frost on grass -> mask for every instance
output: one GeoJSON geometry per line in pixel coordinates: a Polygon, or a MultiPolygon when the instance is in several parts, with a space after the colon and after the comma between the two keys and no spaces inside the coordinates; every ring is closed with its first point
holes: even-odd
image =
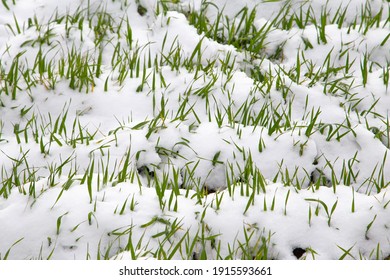
{"type": "Polygon", "coordinates": [[[390,255],[387,187],[390,179],[389,147],[389,80],[390,42],[389,3],[385,1],[264,1],[159,1],[151,0],[129,1],[60,1],[20,1],[3,1],[0,7],[0,146],[0,259],[151,259],[385,259],[390,255]]]}

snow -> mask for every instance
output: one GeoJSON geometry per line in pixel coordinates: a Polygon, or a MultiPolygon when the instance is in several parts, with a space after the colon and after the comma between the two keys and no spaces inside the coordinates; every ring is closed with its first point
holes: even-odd
{"type": "Polygon", "coordinates": [[[384,79],[389,70],[390,52],[389,1],[370,1],[371,15],[382,11],[382,20],[365,31],[365,25],[358,16],[366,1],[321,1],[235,1],[217,0],[204,7],[201,0],[169,1],[166,13],[161,12],[163,5],[154,0],[126,1],[75,1],[19,0],[14,4],[0,5],[0,215],[0,258],[17,259],[160,259],[166,256],[175,259],[196,259],[206,255],[208,259],[261,257],[267,247],[266,257],[272,259],[382,259],[390,257],[390,199],[387,189],[390,181],[389,142],[389,91],[384,79]],[[210,24],[218,19],[218,11],[231,22],[240,23],[238,15],[243,8],[256,9],[254,24],[259,30],[268,24],[287,2],[292,3],[290,13],[309,10],[319,19],[326,6],[328,21],[337,14],[337,9],[346,7],[345,23],[328,23],[325,28],[326,42],[319,40],[320,27],[310,24],[302,28],[294,24],[289,30],[273,26],[266,36],[261,54],[253,54],[201,32],[189,21],[190,11],[205,12],[210,24]],[[35,66],[40,53],[54,66],[54,73],[59,75],[62,60],[67,71],[72,48],[86,60],[94,80],[71,89],[71,77],[57,76],[53,85],[46,64],[42,75],[35,66]],[[19,67],[16,96],[12,97],[14,86],[10,75],[17,59],[19,67]],[[292,251],[300,247],[306,252],[297,258],[292,251]],[[365,59],[369,68],[366,79],[363,74],[365,59]],[[130,68],[131,57],[139,66],[130,68]],[[102,65],[98,76],[99,52],[102,65]],[[264,78],[256,81],[255,71],[264,78]],[[33,84],[23,73],[35,79],[33,84]],[[140,6],[147,11],[140,14],[140,6]],[[309,129],[314,118],[315,127],[309,129]]]}

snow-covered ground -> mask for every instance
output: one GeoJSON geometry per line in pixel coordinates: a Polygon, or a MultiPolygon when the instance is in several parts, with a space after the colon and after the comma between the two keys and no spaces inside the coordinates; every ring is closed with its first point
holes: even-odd
{"type": "Polygon", "coordinates": [[[389,140],[390,4],[385,0],[319,0],[303,1],[173,0],[169,1],[137,0],[83,1],[16,0],[1,2],[0,10],[0,259],[273,259],[385,259],[390,257],[390,195],[386,192],[390,182],[389,140]]]}

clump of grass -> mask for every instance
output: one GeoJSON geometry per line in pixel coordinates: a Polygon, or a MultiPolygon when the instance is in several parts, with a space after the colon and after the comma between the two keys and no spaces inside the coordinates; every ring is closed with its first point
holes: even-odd
{"type": "MultiPolygon", "coordinates": [[[[329,227],[331,226],[331,222],[332,216],[337,207],[338,201],[339,200],[336,200],[329,212],[329,210],[328,207],[325,202],[319,199],[315,199],[307,198],[305,200],[309,202],[316,202],[318,203],[315,211],[315,215],[318,216],[320,210],[319,205],[321,205],[325,211],[328,221],[327,223],[329,227]]],[[[311,208],[309,208],[309,224],[311,220],[311,208]]]]}

